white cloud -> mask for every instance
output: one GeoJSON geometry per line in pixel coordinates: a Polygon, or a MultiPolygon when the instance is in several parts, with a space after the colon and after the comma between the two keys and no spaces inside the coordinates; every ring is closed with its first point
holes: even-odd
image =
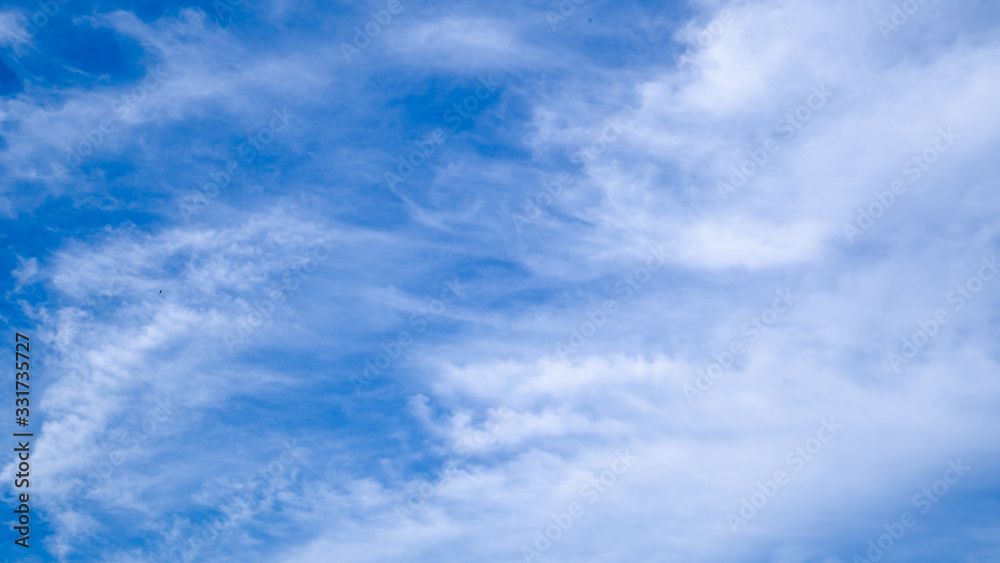
{"type": "MultiPolygon", "coordinates": [[[[279,276],[334,230],[281,202],[274,213],[219,212],[229,226],[110,230],[18,268],[17,281],[42,283],[56,298],[27,311],[45,327],[53,353],[44,432],[36,451],[44,498],[57,499],[113,446],[107,433],[141,421],[160,397],[170,397],[180,414],[158,430],[108,486],[97,486],[92,506],[142,515],[157,541],[139,556],[174,557],[198,523],[184,511],[209,511],[244,485],[228,476],[253,471],[263,448],[279,440],[210,418],[221,408],[234,420],[263,419],[252,401],[285,400],[329,423],[308,445],[308,459],[288,472],[202,559],[278,557],[288,561],[512,560],[625,449],[637,460],[544,557],[555,560],[621,561],[657,557],[704,561],[740,561],[750,553],[791,561],[830,557],[831,544],[879,529],[881,514],[955,456],[968,460],[993,487],[997,411],[991,289],[962,311],[898,375],[885,368],[884,355],[937,311],[997,238],[992,159],[997,147],[996,38],[984,34],[959,43],[940,40],[920,57],[908,57],[903,34],[885,43],[861,2],[838,5],[764,1],[750,5],[686,68],[611,69],[520,43],[521,32],[545,23],[456,16],[404,24],[385,37],[398,60],[453,69],[527,66],[542,57],[575,77],[537,94],[519,93],[532,118],[527,157],[506,165],[464,154],[431,171],[430,199],[445,202],[395,231],[338,231],[349,243],[337,273],[290,309],[271,342],[257,341],[233,357],[219,342],[279,276]],[[441,263],[456,264],[479,284],[442,319],[440,332],[413,347],[385,385],[361,397],[329,392],[360,366],[358,340],[405,327],[405,313],[426,302],[417,289],[441,263]],[[538,190],[533,168],[565,158],[600,135],[609,117],[621,118],[623,133],[596,161],[574,169],[574,186],[517,240],[501,203],[538,190]],[[903,172],[903,162],[933,143],[940,127],[953,127],[961,138],[852,246],[841,226],[903,172]],[[793,477],[738,536],[731,533],[725,517],[779,469],[793,477]],[[482,428],[491,408],[508,414],[489,443],[446,480],[432,474],[441,463],[461,457],[461,437],[482,428]],[[621,306],[569,360],[554,360],[554,347],[608,298],[621,306]],[[771,136],[782,145],[738,192],[721,199],[716,186],[771,136]],[[626,302],[614,284],[643,263],[649,245],[662,246],[669,261],[626,302]],[[747,350],[690,405],[684,390],[734,342],[747,350]],[[845,428],[797,472],[787,453],[812,439],[830,416],[845,428]],[[754,338],[751,328],[773,304],[775,288],[791,288],[802,299],[754,338]],[[808,103],[815,87],[829,87],[829,98],[786,137],[777,122],[808,103]],[[436,492],[409,521],[399,521],[392,510],[426,480],[436,492]],[[176,455],[194,429],[207,433],[212,450],[176,455]],[[268,554],[258,531],[271,524],[287,537],[268,554]],[[283,366],[254,359],[283,346],[298,359],[283,366]],[[421,239],[427,227],[447,241],[421,239]],[[151,477],[142,468],[168,461],[151,477]]],[[[100,20],[163,55],[178,79],[135,117],[136,123],[205,112],[199,101],[231,101],[234,113],[249,107],[242,88],[283,89],[303,99],[321,98],[326,68],[289,55],[247,63],[236,39],[190,11],[150,24],[123,12],[100,20]]],[[[59,513],[56,540],[66,552],[105,524],[55,499],[46,508],[59,513]]],[[[59,111],[84,123],[109,97],[83,94],[59,111]]],[[[962,23],[945,8],[927,6],[919,14],[946,29],[962,23]]],[[[50,117],[26,102],[15,102],[14,112],[39,127],[50,117]]]]}
{"type": "Polygon", "coordinates": [[[0,45],[14,48],[15,52],[20,52],[23,46],[31,43],[25,28],[26,20],[21,13],[14,11],[0,12],[0,45]]]}

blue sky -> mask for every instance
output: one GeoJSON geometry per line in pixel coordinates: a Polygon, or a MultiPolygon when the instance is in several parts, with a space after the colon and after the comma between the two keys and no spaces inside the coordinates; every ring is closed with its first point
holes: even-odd
{"type": "MultiPolygon", "coordinates": [[[[32,531],[28,551],[4,539],[2,555],[12,561],[563,562],[713,562],[1000,561],[1000,388],[996,339],[1000,233],[996,155],[1000,145],[1000,8],[992,2],[695,0],[690,2],[309,2],[87,3],[53,0],[0,6],[0,221],[4,333],[32,338],[32,531]]],[[[13,508],[13,440],[2,469],[4,501],[13,508]]]]}

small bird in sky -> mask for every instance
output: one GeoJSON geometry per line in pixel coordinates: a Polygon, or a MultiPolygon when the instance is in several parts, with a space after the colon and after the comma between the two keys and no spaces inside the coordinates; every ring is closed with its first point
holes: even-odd
{"type": "Polygon", "coordinates": [[[160,290],[159,293],[162,294],[162,290],[160,290]]]}

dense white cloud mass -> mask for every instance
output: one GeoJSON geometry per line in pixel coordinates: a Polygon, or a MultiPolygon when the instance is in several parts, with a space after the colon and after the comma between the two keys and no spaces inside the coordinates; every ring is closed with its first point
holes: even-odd
{"type": "MultiPolygon", "coordinates": [[[[755,1],[668,3],[419,4],[396,0],[361,7],[288,2],[83,10],[70,4],[26,36],[35,5],[0,13],[0,45],[5,46],[2,113],[0,212],[8,235],[5,326],[32,336],[34,359],[32,480],[34,561],[379,561],[810,562],[999,560],[1000,386],[995,338],[1000,277],[995,156],[1000,149],[1000,11],[990,2],[755,1]],[[94,57],[73,55],[74,40],[94,57]]],[[[5,460],[2,479],[11,484],[18,466],[5,460]]]]}

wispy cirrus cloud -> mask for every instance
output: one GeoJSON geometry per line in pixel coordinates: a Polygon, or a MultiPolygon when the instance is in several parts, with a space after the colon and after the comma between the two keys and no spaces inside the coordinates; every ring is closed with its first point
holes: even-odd
{"type": "MultiPolygon", "coordinates": [[[[5,97],[2,157],[9,305],[0,320],[32,329],[43,346],[35,457],[45,560],[454,561],[547,560],[850,561],[956,458],[974,467],[891,551],[896,557],[990,557],[998,549],[992,538],[996,412],[993,287],[987,283],[895,373],[885,356],[920,329],[997,247],[992,156],[997,149],[996,9],[986,3],[924,4],[886,38],[881,20],[893,17],[893,2],[823,5],[778,1],[580,4],[554,28],[546,16],[560,5],[403,4],[362,52],[345,61],[341,45],[381,10],[281,2],[220,17],[206,7],[68,11],[10,63],[18,77],[47,77],[5,97]],[[260,133],[276,108],[289,108],[289,126],[260,147],[247,173],[219,180],[248,138],[260,133]],[[118,127],[61,179],[51,167],[110,114],[118,127]],[[447,135],[399,182],[385,180],[439,128],[447,135]],[[67,55],[72,40],[122,67],[100,73],[67,55]],[[885,210],[852,239],[843,231],[875,202],[885,210]],[[180,211],[211,180],[219,192],[195,214],[180,211]],[[744,498],[755,510],[734,535],[728,514],[740,514],[744,498]],[[487,446],[470,451],[463,439],[489,427],[487,446]],[[818,450],[823,420],[844,426],[818,450]],[[76,82],[35,60],[81,69],[76,82]],[[890,206],[878,199],[900,179],[907,184],[890,206]],[[612,469],[624,451],[636,459],[624,474],[612,469]],[[777,470],[792,476],[769,497],[777,470]],[[955,142],[931,154],[945,130],[955,142]],[[561,527],[573,502],[586,508],[561,527]],[[157,68],[164,80],[143,88],[157,68]]],[[[13,47],[18,19],[9,12],[0,19],[0,40],[13,47]]]]}

